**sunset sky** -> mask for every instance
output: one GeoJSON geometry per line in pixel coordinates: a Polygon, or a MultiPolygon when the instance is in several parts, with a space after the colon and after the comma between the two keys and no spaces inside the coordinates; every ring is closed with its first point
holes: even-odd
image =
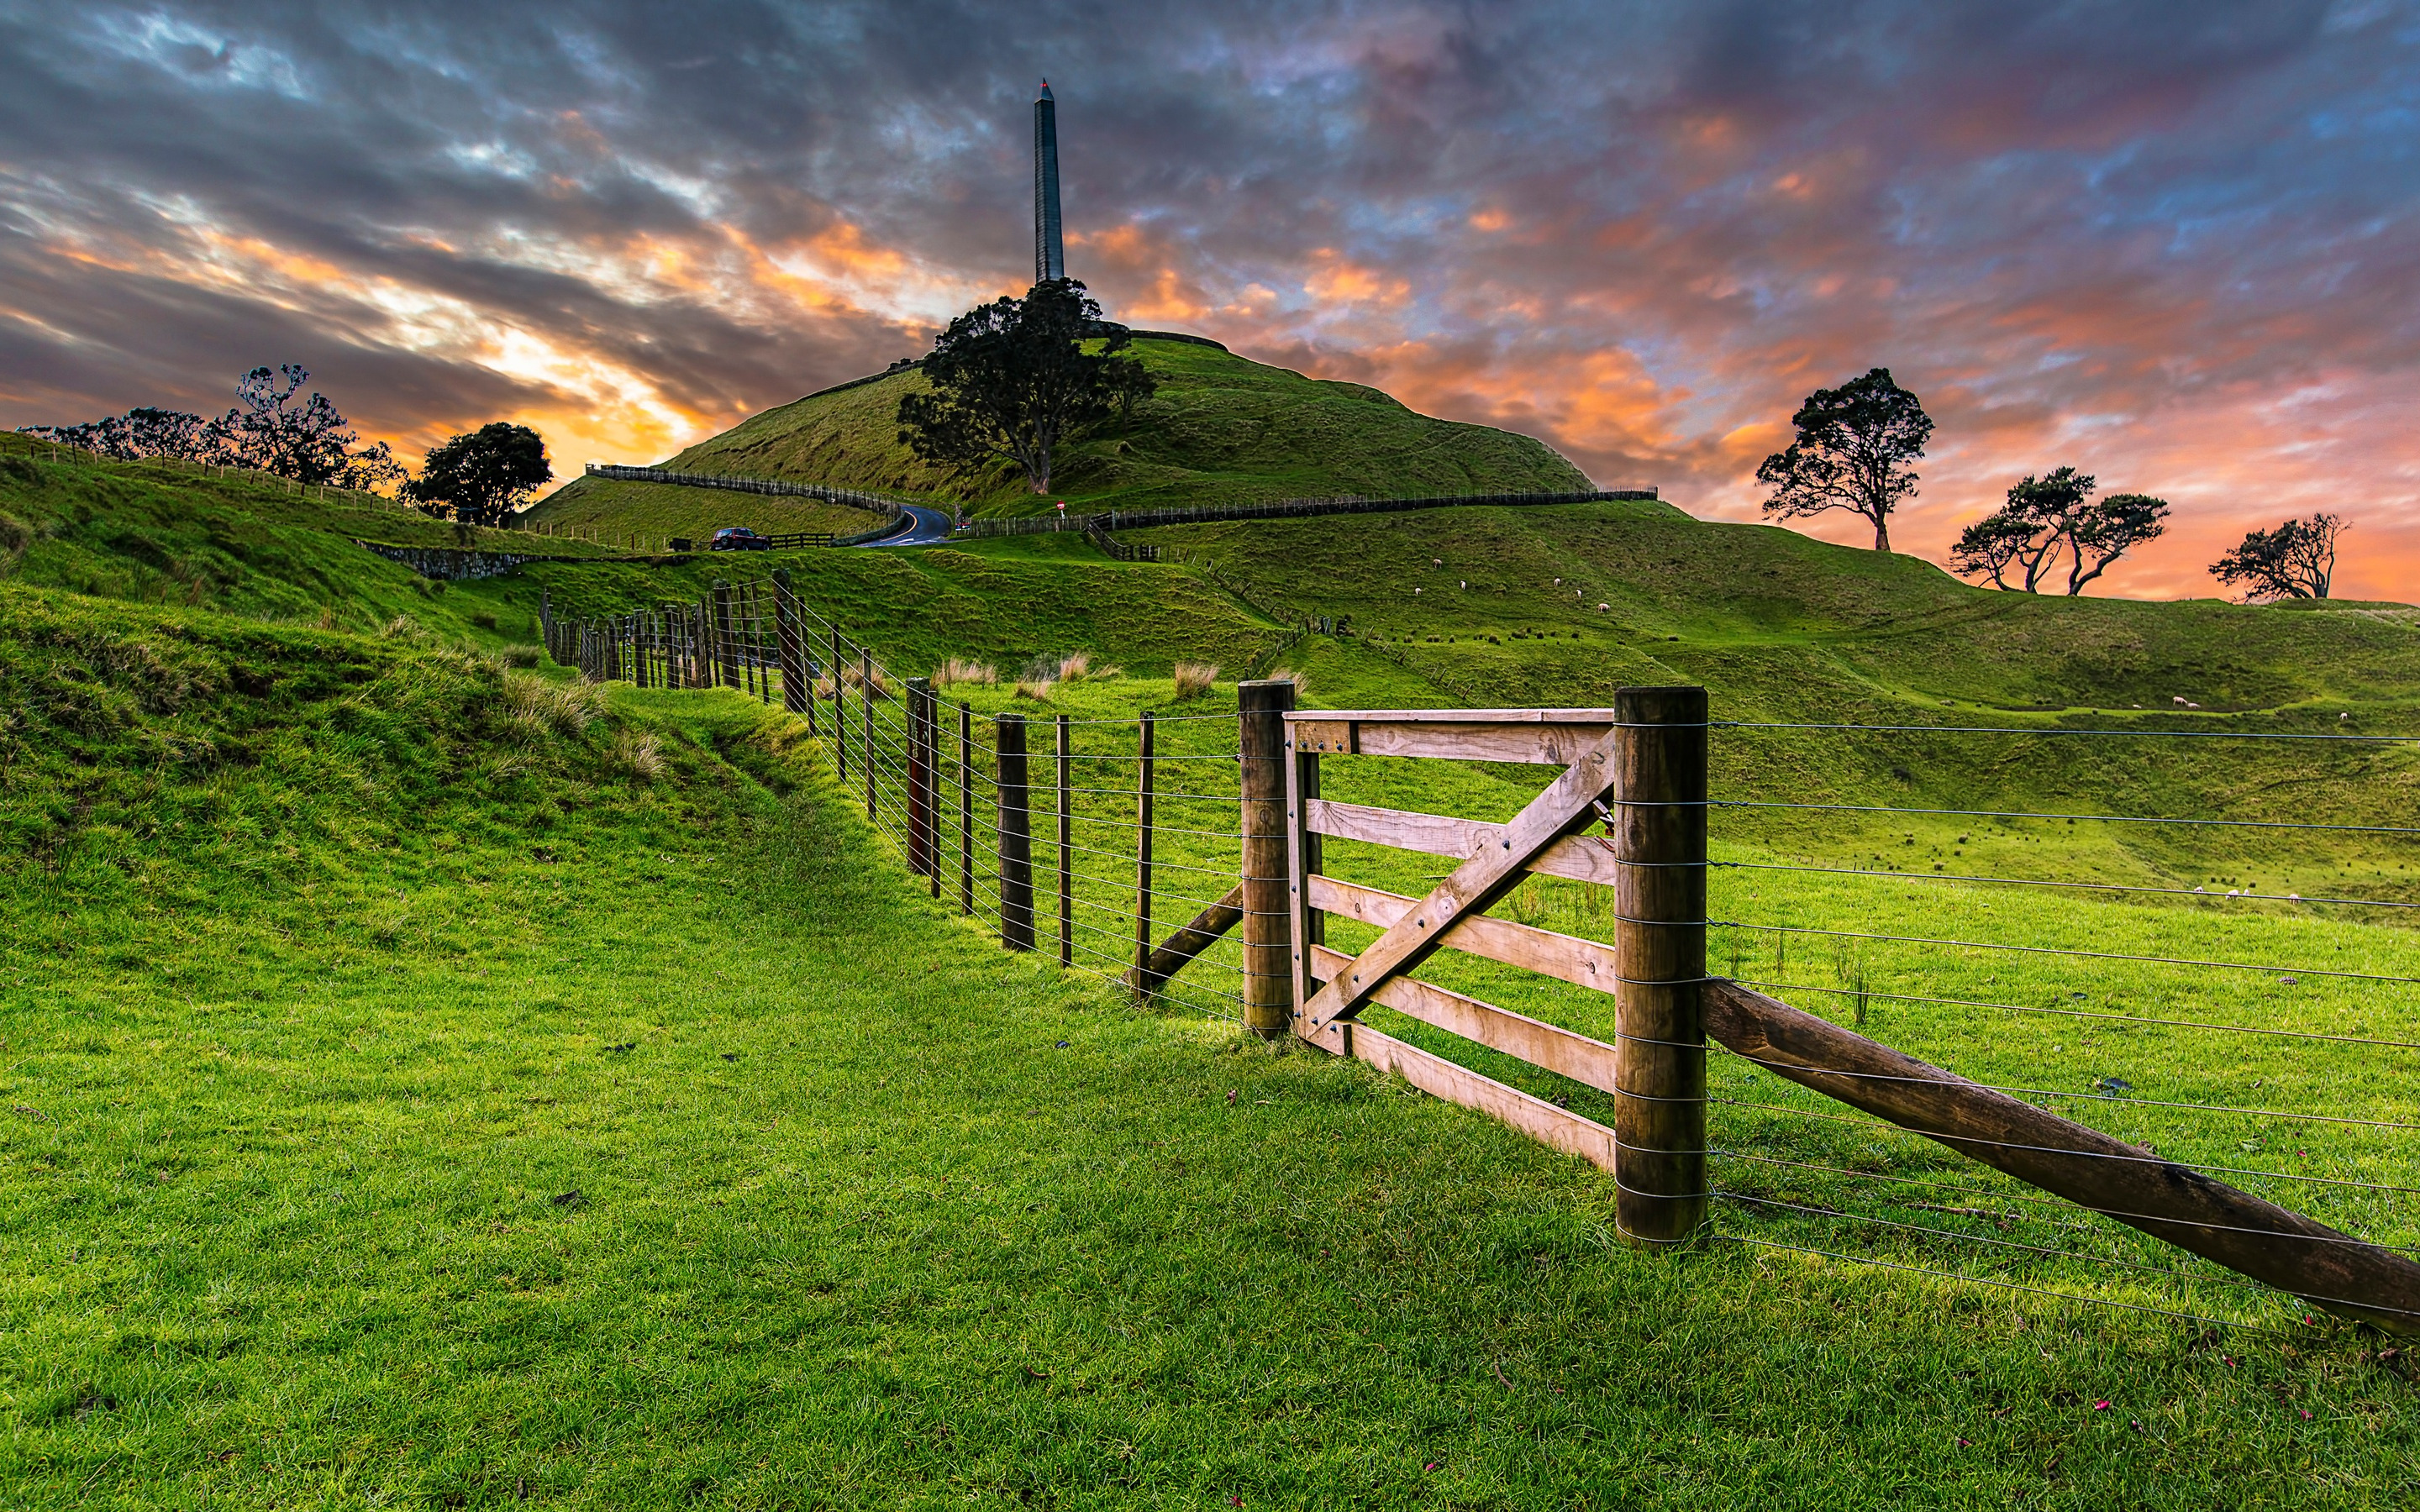
{"type": "MultiPolygon", "coordinates": [[[[921,351],[950,314],[1031,281],[1030,100],[1046,75],[1058,100],[1069,266],[1120,319],[1207,333],[1255,359],[1382,386],[1419,409],[1541,436],[1608,487],[1646,485],[1699,517],[1757,518],[1755,471],[1805,393],[1881,364],[1921,395],[1939,430],[1894,542],[1933,559],[2021,475],[2066,464],[2176,504],[2173,531],[2094,588],[2148,597],[2215,594],[2204,567],[2248,528],[2320,508],[2350,517],[2338,596],[2420,597],[2420,4],[0,4],[0,425],[80,421],[144,403],[221,411],[244,367],[299,360],[349,415],[411,462],[446,433],[501,417],[538,426],[566,473],[584,460],[652,461],[764,408],[921,351]]],[[[1828,539],[1870,539],[1840,516],[1828,539]]]]}

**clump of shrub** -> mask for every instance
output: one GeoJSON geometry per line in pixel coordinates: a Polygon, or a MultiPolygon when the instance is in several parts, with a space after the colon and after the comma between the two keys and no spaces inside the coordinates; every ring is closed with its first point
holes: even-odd
{"type": "Polygon", "coordinates": [[[1172,671],[1175,699],[1181,701],[1211,691],[1219,670],[1217,665],[1192,662],[1177,662],[1172,671]]]}
{"type": "Polygon", "coordinates": [[[999,681],[998,669],[991,664],[953,656],[935,671],[931,680],[936,687],[964,685],[996,686],[999,681]]]}

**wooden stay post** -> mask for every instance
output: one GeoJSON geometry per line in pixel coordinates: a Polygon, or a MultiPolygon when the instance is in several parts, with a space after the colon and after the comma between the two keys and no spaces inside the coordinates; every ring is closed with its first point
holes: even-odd
{"type": "Polygon", "coordinates": [[[1030,801],[1025,721],[1020,715],[1002,715],[996,717],[999,877],[1001,941],[1006,949],[1031,951],[1035,942],[1030,849],[1030,801]]]}
{"type": "Polygon", "coordinates": [[[777,654],[783,708],[788,712],[807,716],[810,735],[815,734],[813,702],[804,670],[805,657],[799,615],[788,569],[777,567],[772,574],[777,654]]]}
{"type": "Polygon", "coordinates": [[[1059,964],[1063,970],[1072,964],[1073,896],[1072,717],[1063,714],[1055,719],[1056,834],[1058,852],[1057,881],[1059,964]]]}
{"type": "Polygon", "coordinates": [[[1283,1035],[1292,1017],[1294,977],[1290,932],[1285,717],[1295,702],[1295,684],[1282,680],[1258,680],[1239,684],[1241,920],[1243,929],[1243,1022],[1249,1030],[1267,1040],[1283,1035]]]}
{"type": "Polygon", "coordinates": [[[845,783],[848,777],[848,767],[845,701],[842,671],[844,643],[841,632],[836,625],[830,628],[829,662],[831,684],[831,700],[832,750],[838,780],[845,783]]]}
{"type": "Polygon", "coordinates": [[[1133,958],[1130,975],[1139,986],[1149,966],[1152,950],[1152,925],[1153,842],[1155,783],[1155,733],[1153,714],[1146,709],[1140,715],[1138,730],[1137,849],[1137,875],[1134,914],[1133,958]]]}
{"type": "Polygon", "coordinates": [[[926,707],[932,692],[928,678],[916,677],[907,682],[907,815],[908,864],[912,874],[930,877],[939,872],[934,856],[934,828],[929,783],[929,748],[926,731],[926,707]]]}
{"type": "Polygon", "coordinates": [[[733,614],[733,593],[730,583],[718,580],[712,584],[712,603],[718,687],[739,687],[741,681],[733,614]]]}
{"type": "Polygon", "coordinates": [[[860,681],[861,699],[862,775],[864,779],[866,813],[870,821],[876,817],[877,802],[877,775],[875,761],[876,737],[875,716],[875,670],[870,649],[860,647],[860,681]]]}
{"type": "Polygon", "coordinates": [[[959,807],[959,898],[962,916],[971,917],[974,912],[973,802],[973,758],[972,712],[970,706],[961,702],[958,706],[958,756],[957,766],[959,807]]]}

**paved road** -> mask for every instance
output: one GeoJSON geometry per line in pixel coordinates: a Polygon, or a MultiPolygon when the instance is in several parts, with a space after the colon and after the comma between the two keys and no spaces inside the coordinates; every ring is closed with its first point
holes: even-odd
{"type": "Polygon", "coordinates": [[[864,544],[874,547],[917,546],[946,543],[953,534],[953,517],[948,512],[914,505],[903,505],[910,517],[900,529],[886,536],[864,544]]]}

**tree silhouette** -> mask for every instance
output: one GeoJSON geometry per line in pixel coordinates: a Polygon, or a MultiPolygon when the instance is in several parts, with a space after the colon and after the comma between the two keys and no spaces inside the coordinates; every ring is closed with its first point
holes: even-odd
{"type": "Polygon", "coordinates": [[[274,371],[264,365],[251,369],[238,383],[239,405],[208,427],[217,459],[307,483],[365,489],[407,476],[384,441],[363,447],[350,424],[323,394],[313,391],[305,401],[296,402],[309,371],[299,364],[284,363],[274,371]]]}
{"type": "Polygon", "coordinates": [[[1792,418],[1797,437],[1786,451],[1770,455],[1758,470],[1757,480],[1776,490],[1763,505],[1765,516],[1792,519],[1843,509],[1872,522],[1876,551],[1889,551],[1888,518],[1901,501],[1915,495],[1918,475],[1905,464],[1922,455],[1934,425],[1916,395],[1897,385],[1887,369],[1878,367],[1838,388],[1815,391],[1792,418]]]}
{"type": "Polygon", "coordinates": [[[472,433],[456,435],[428,452],[420,476],[405,484],[398,495],[419,505],[425,512],[466,525],[502,526],[523,501],[553,477],[541,435],[527,426],[492,421],[472,433]]]}
{"type": "Polygon", "coordinates": [[[2164,533],[2168,504],[2153,497],[2135,493],[2114,494],[2091,502],[2097,480],[2064,465],[2040,478],[2029,475],[2009,489],[2003,509],[1967,527],[1952,548],[1952,565],[1961,575],[1990,578],[1995,587],[2039,593],[2063,561],[2067,563],[2066,594],[2076,595],[2130,548],[2164,533]],[[2007,580],[2011,568],[2021,573],[2017,583],[2007,580]]]}
{"type": "Polygon", "coordinates": [[[2208,570],[2225,584],[2245,588],[2247,600],[2297,598],[2322,599],[2329,597],[2338,536],[2347,526],[2341,517],[2320,512],[2306,519],[2289,518],[2272,531],[2253,531],[2208,570]]]}

